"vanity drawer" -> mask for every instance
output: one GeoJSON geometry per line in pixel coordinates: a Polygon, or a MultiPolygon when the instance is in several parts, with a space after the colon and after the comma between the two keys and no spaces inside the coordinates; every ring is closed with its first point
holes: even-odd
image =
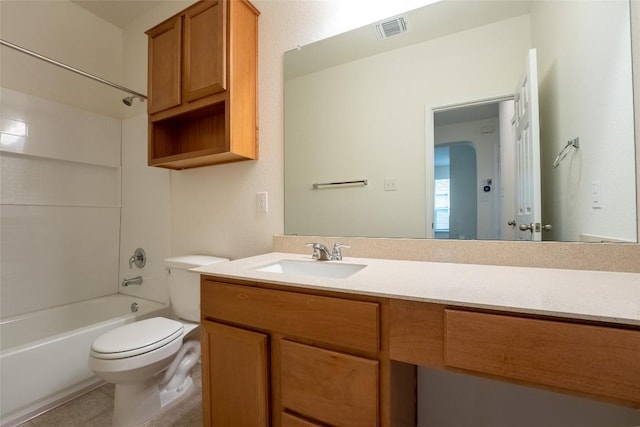
{"type": "Polygon", "coordinates": [[[374,353],[379,351],[379,307],[378,303],[358,301],[293,292],[273,290],[249,286],[227,284],[203,279],[201,291],[203,317],[222,320],[281,334],[357,350],[374,353]]]}
{"type": "Polygon", "coordinates": [[[452,310],[445,310],[445,365],[552,387],[572,390],[633,403],[640,404],[640,331],[588,325],[452,310]]]}
{"type": "Polygon", "coordinates": [[[281,390],[283,407],[331,425],[369,427],[377,425],[378,411],[378,377],[379,363],[376,361],[296,343],[286,340],[281,340],[281,390]]]}
{"type": "Polygon", "coordinates": [[[315,423],[298,417],[286,412],[282,414],[282,420],[281,427],[324,427],[324,425],[315,423]]]}

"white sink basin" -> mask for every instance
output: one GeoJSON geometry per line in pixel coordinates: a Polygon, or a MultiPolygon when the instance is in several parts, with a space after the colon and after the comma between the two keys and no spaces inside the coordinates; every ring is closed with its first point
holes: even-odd
{"type": "Polygon", "coordinates": [[[366,267],[366,265],[344,263],[340,261],[336,262],[314,261],[292,260],[281,260],[273,263],[255,268],[256,271],[277,273],[284,274],[302,275],[315,277],[332,278],[346,278],[366,267]]]}

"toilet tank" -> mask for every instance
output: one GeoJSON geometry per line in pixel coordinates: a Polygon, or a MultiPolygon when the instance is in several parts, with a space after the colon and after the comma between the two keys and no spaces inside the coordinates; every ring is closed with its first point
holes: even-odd
{"type": "Polygon", "coordinates": [[[228,259],[203,255],[190,255],[168,258],[164,260],[165,266],[169,272],[168,281],[169,290],[171,305],[174,312],[179,318],[195,322],[200,322],[200,274],[188,271],[190,269],[218,263],[228,261],[228,259]]]}

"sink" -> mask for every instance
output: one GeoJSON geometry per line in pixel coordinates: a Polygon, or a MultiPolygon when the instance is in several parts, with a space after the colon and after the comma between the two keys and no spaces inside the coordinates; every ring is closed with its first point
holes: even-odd
{"type": "Polygon", "coordinates": [[[366,265],[337,262],[311,261],[295,260],[281,260],[270,264],[254,268],[256,271],[286,274],[301,275],[326,278],[346,278],[366,267],[366,265]]]}

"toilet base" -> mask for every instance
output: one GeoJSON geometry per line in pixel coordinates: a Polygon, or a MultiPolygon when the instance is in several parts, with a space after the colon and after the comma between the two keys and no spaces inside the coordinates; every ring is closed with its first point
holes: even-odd
{"type": "Polygon", "coordinates": [[[161,408],[160,394],[158,388],[157,379],[152,378],[144,382],[129,384],[116,384],[115,390],[114,409],[112,421],[113,427],[132,427],[143,423],[149,420],[159,412],[161,408]]]}
{"type": "Polygon", "coordinates": [[[115,392],[114,407],[112,422],[112,427],[131,427],[143,425],[157,415],[160,410],[188,393],[193,388],[194,384],[191,376],[187,376],[181,386],[176,388],[160,391],[158,385],[157,379],[137,384],[117,384],[115,392]]]}
{"type": "Polygon", "coordinates": [[[133,427],[141,425],[158,414],[161,409],[183,396],[193,388],[194,383],[190,372],[198,362],[200,357],[200,342],[195,340],[185,341],[177,354],[164,373],[155,375],[148,379],[137,383],[117,384],[115,388],[114,411],[112,423],[114,427],[133,427]]]}

